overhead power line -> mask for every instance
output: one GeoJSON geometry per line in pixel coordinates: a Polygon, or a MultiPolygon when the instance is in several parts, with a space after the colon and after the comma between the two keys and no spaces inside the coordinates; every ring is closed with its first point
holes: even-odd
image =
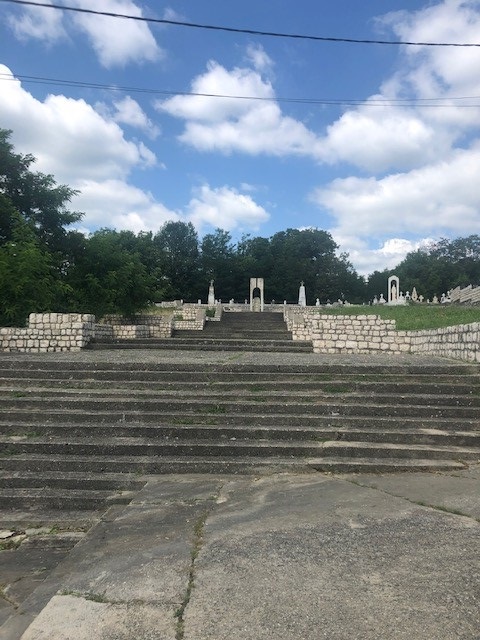
{"type": "Polygon", "coordinates": [[[480,43],[452,42],[420,42],[362,39],[320,36],[304,34],[287,33],[248,29],[197,23],[175,20],[131,15],[63,5],[35,2],[28,0],[0,0],[0,1],[20,5],[38,7],[108,17],[133,20],[142,22],[209,30],[260,36],[339,43],[389,45],[398,45],[437,47],[480,47],[480,43]]]}
{"type": "Polygon", "coordinates": [[[278,97],[270,97],[208,93],[180,91],[99,83],[87,81],[82,81],[17,74],[0,73],[0,81],[10,81],[21,80],[22,82],[55,86],[65,86],[77,88],[86,88],[110,91],[119,91],[131,93],[140,93],[163,96],[185,96],[225,99],[305,104],[335,106],[353,106],[374,107],[397,106],[401,107],[468,108],[480,108],[480,96],[463,96],[443,98],[357,98],[344,99],[340,98],[278,97]],[[465,101],[471,102],[465,105],[465,101]]]}

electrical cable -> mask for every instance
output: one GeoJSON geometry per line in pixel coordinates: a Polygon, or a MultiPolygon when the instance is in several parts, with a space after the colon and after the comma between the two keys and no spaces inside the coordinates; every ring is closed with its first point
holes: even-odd
{"type": "Polygon", "coordinates": [[[11,81],[20,80],[27,83],[97,89],[109,91],[119,91],[131,93],[141,93],[168,96],[184,96],[257,101],[335,106],[344,106],[383,107],[388,106],[430,108],[480,108],[480,96],[466,96],[443,98],[421,98],[417,99],[401,98],[342,99],[307,98],[271,97],[220,94],[179,91],[106,84],[84,81],[78,81],[17,74],[0,73],[0,81],[11,81]],[[475,104],[460,104],[456,102],[468,100],[478,102],[475,104]],[[447,100],[455,103],[446,103],[447,100]]]}
{"type": "Polygon", "coordinates": [[[13,4],[45,8],[108,17],[127,19],[144,22],[200,29],[269,37],[340,43],[379,45],[393,45],[437,47],[480,47],[480,43],[450,42],[422,42],[396,41],[319,36],[303,34],[286,33],[237,28],[232,27],[195,23],[168,19],[164,19],[109,12],[64,5],[42,3],[29,0],[0,0],[2,2],[8,2],[13,4]]]}

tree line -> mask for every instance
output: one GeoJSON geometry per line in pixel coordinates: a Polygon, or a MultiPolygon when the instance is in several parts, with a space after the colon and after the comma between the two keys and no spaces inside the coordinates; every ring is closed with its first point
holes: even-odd
{"type": "Polygon", "coordinates": [[[394,272],[399,276],[403,290],[415,287],[426,296],[440,293],[459,284],[479,283],[480,279],[480,238],[476,236],[452,241],[443,240],[433,247],[412,253],[393,271],[374,272],[367,280],[358,275],[345,254],[339,254],[337,245],[327,231],[316,229],[287,229],[267,238],[244,235],[236,244],[227,230],[218,229],[200,238],[190,222],[171,221],[164,224],[157,233],[121,231],[105,228],[88,235],[71,228],[83,218],[83,213],[69,210],[70,202],[77,192],[66,185],[58,185],[53,176],[34,171],[34,156],[16,153],[10,141],[11,132],[0,128],[0,326],[22,326],[31,312],[90,312],[100,317],[108,313],[134,314],[152,303],[164,300],[206,301],[209,281],[214,279],[216,297],[225,301],[232,299],[242,302],[249,296],[249,277],[264,277],[266,301],[297,302],[300,282],[305,282],[308,304],[339,300],[361,303],[386,290],[387,277],[394,272]]]}

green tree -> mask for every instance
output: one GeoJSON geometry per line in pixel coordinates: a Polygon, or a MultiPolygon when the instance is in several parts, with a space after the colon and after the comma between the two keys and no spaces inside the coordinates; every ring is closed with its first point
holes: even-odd
{"type": "Polygon", "coordinates": [[[237,297],[238,301],[238,292],[236,285],[238,281],[237,260],[236,252],[231,237],[230,233],[217,227],[214,233],[206,234],[203,238],[201,244],[201,252],[202,280],[206,283],[212,279],[216,282],[215,292],[218,297],[225,301],[237,297]]]}
{"type": "Polygon", "coordinates": [[[129,232],[117,232],[106,228],[96,232],[86,240],[84,251],[70,271],[67,279],[72,290],[71,305],[75,310],[93,313],[99,317],[109,313],[119,313],[130,316],[143,309],[152,300],[155,289],[154,279],[143,264],[139,253],[125,247],[123,243],[134,240],[129,232]]]}
{"type": "Polygon", "coordinates": [[[0,325],[7,326],[23,326],[31,312],[42,312],[57,311],[62,304],[69,290],[67,285],[60,279],[51,255],[35,236],[30,227],[17,214],[17,218],[12,225],[11,238],[0,247],[0,325]]]}
{"type": "Polygon", "coordinates": [[[175,221],[166,222],[152,240],[157,251],[158,269],[159,276],[158,289],[162,292],[166,299],[177,299],[194,300],[198,296],[199,288],[198,278],[199,272],[199,245],[197,233],[192,223],[175,221]]]}
{"type": "Polygon", "coordinates": [[[5,203],[9,203],[22,217],[32,230],[40,242],[52,253],[58,253],[65,257],[68,253],[68,233],[65,227],[80,220],[83,214],[68,210],[67,205],[78,192],[65,185],[58,185],[52,176],[30,170],[36,159],[31,155],[16,154],[10,141],[11,131],[0,128],[0,193],[3,197],[0,201],[0,240],[7,241],[12,238],[13,223],[11,216],[11,210],[5,203]]]}

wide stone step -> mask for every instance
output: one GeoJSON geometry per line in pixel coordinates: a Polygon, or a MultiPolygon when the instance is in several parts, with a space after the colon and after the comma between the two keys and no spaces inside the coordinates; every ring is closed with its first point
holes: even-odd
{"type": "Polygon", "coordinates": [[[51,412],[47,415],[43,412],[19,411],[0,421],[0,433],[25,437],[62,434],[63,429],[78,429],[80,433],[86,433],[92,425],[108,436],[118,428],[119,435],[128,435],[129,430],[133,428],[146,429],[146,436],[149,428],[184,429],[199,427],[228,428],[232,427],[249,428],[264,428],[287,427],[294,432],[298,429],[315,429],[329,433],[336,433],[343,430],[360,429],[375,430],[380,434],[385,431],[406,430],[435,429],[447,432],[459,432],[478,433],[479,423],[478,419],[423,417],[406,417],[402,415],[391,417],[380,416],[298,415],[293,419],[289,414],[223,414],[219,415],[174,413],[163,413],[160,417],[157,413],[141,414],[135,412],[112,415],[112,412],[98,412],[92,413],[73,411],[67,412],[63,411],[51,412]]]}
{"type": "Polygon", "coordinates": [[[232,440],[219,442],[197,440],[191,441],[180,441],[127,437],[113,437],[105,440],[65,439],[52,437],[45,439],[35,437],[26,439],[20,439],[15,437],[1,436],[0,441],[0,451],[6,456],[34,453],[74,455],[108,456],[112,455],[139,456],[169,456],[173,455],[190,456],[266,456],[270,455],[283,457],[304,456],[314,455],[323,444],[311,441],[268,441],[258,440],[254,441],[232,440]]]}
{"type": "Polygon", "coordinates": [[[365,402],[383,406],[394,405],[450,406],[463,407],[480,407],[480,396],[469,394],[443,395],[422,393],[397,395],[390,393],[382,393],[383,389],[379,390],[371,387],[357,389],[342,385],[338,387],[326,383],[312,388],[274,388],[270,389],[253,386],[245,389],[233,386],[222,388],[206,384],[202,386],[186,384],[172,388],[167,387],[135,389],[88,388],[88,395],[83,388],[73,389],[68,387],[56,388],[31,387],[24,391],[13,388],[0,388],[0,404],[18,400],[26,402],[44,401],[46,406],[53,406],[60,401],[66,406],[72,401],[84,401],[87,394],[90,401],[97,400],[104,402],[117,402],[120,397],[123,403],[136,402],[175,401],[181,396],[183,402],[187,403],[194,399],[201,399],[205,402],[212,403],[251,402],[282,404],[302,404],[306,402],[325,404],[337,402],[340,395],[344,404],[358,404],[365,402]]]}
{"type": "Polygon", "coordinates": [[[24,488],[50,488],[99,490],[109,492],[121,490],[126,491],[133,491],[140,490],[146,483],[137,476],[121,473],[96,473],[70,472],[57,473],[36,471],[37,472],[2,470],[0,462],[0,487],[13,489],[24,488]]]}
{"type": "Polygon", "coordinates": [[[226,371],[217,376],[209,372],[177,371],[148,371],[104,370],[26,370],[14,372],[8,370],[0,371],[0,388],[22,391],[26,387],[31,391],[41,388],[47,389],[61,385],[62,388],[91,388],[102,393],[104,388],[117,389],[187,389],[229,390],[233,389],[257,391],[317,389],[338,393],[357,391],[361,392],[370,389],[374,392],[400,394],[415,393],[480,396],[480,379],[476,377],[437,375],[432,377],[419,375],[385,375],[373,377],[368,375],[358,374],[291,373],[285,372],[268,373],[236,372],[226,371]]]}
{"type": "Polygon", "coordinates": [[[265,340],[292,340],[292,333],[283,328],[279,328],[275,326],[258,328],[254,330],[247,330],[243,328],[233,328],[223,327],[213,330],[207,328],[203,330],[174,330],[172,339],[188,339],[192,340],[203,339],[220,339],[265,340]]]}
{"type": "Polygon", "coordinates": [[[175,442],[205,440],[217,442],[234,441],[310,441],[321,442],[332,440],[414,444],[439,444],[480,448],[480,431],[477,424],[471,424],[471,430],[465,430],[468,425],[460,425],[464,430],[459,430],[439,429],[437,421],[428,428],[421,428],[415,423],[409,428],[403,423],[392,425],[385,423],[381,429],[375,428],[369,423],[367,428],[355,423],[350,426],[325,424],[319,421],[317,425],[309,427],[304,425],[296,427],[289,424],[281,425],[275,423],[261,428],[257,423],[253,425],[174,425],[170,424],[156,425],[83,423],[77,424],[0,424],[1,433],[9,438],[5,447],[14,449],[15,442],[33,439],[57,438],[74,439],[86,438],[90,441],[103,438],[141,438],[158,441],[170,440],[175,442]]]}
{"type": "Polygon", "coordinates": [[[173,412],[191,415],[204,414],[215,416],[231,413],[235,414],[242,413],[292,415],[292,420],[299,419],[304,415],[359,416],[408,417],[451,418],[464,418],[472,420],[480,418],[480,413],[477,406],[442,406],[438,403],[426,404],[413,404],[413,400],[405,405],[382,403],[378,397],[357,397],[354,402],[348,402],[348,398],[317,397],[308,402],[286,398],[280,401],[270,401],[264,396],[257,399],[246,398],[239,401],[216,398],[198,399],[172,397],[162,398],[158,396],[153,399],[125,398],[89,398],[74,396],[68,398],[32,397],[0,398],[0,410],[19,416],[19,412],[29,411],[41,415],[59,412],[83,411],[86,415],[99,412],[106,412],[111,416],[110,420],[124,420],[126,414],[140,413],[144,416],[159,417],[165,412],[173,412]]]}
{"type": "Polygon", "coordinates": [[[322,472],[342,474],[363,473],[378,473],[450,471],[465,469],[466,465],[460,462],[447,459],[443,460],[392,458],[350,458],[346,456],[336,457],[332,457],[312,459],[308,461],[308,465],[313,469],[322,472]]]}
{"type": "Polygon", "coordinates": [[[32,472],[37,470],[42,472],[47,471],[60,472],[65,471],[120,473],[134,473],[139,475],[181,473],[257,473],[285,471],[305,472],[308,468],[304,458],[273,456],[264,457],[258,456],[225,458],[212,456],[182,456],[176,455],[159,457],[155,456],[122,456],[64,455],[34,454],[27,455],[11,455],[1,461],[4,469],[26,470],[32,472]]]}
{"type": "Polygon", "coordinates": [[[443,445],[433,445],[413,444],[409,445],[392,443],[384,443],[345,441],[338,441],[336,442],[325,442],[322,450],[323,456],[341,456],[371,458],[378,458],[387,457],[400,458],[447,459],[451,459],[459,461],[480,461],[480,449],[472,447],[463,447],[443,445]]]}
{"type": "Polygon", "coordinates": [[[163,349],[187,351],[240,351],[242,352],[309,353],[313,352],[313,348],[312,343],[297,341],[293,342],[285,341],[273,341],[270,343],[262,341],[235,341],[231,340],[227,341],[201,340],[189,342],[184,340],[170,338],[163,341],[157,340],[152,338],[147,340],[118,340],[107,342],[91,341],[87,348],[91,350],[134,349],[155,349],[159,350],[163,349]]]}
{"type": "Polygon", "coordinates": [[[132,499],[132,494],[113,494],[109,491],[72,489],[32,488],[4,489],[0,492],[0,508],[5,509],[11,508],[20,509],[46,509],[93,510],[107,503],[112,504],[127,504],[132,499]]]}
{"type": "Polygon", "coordinates": [[[357,364],[349,362],[342,364],[328,364],[320,362],[316,363],[309,359],[306,364],[301,361],[295,364],[288,362],[264,364],[260,362],[248,363],[174,362],[170,363],[158,362],[111,362],[106,355],[106,361],[95,360],[92,364],[81,360],[52,360],[31,358],[27,360],[5,359],[0,358],[0,370],[2,375],[9,371],[14,372],[18,375],[22,372],[50,372],[57,373],[64,372],[74,376],[76,371],[89,372],[92,376],[104,372],[110,374],[114,372],[121,373],[125,376],[133,376],[145,374],[172,375],[187,373],[212,376],[216,379],[226,376],[289,376],[293,374],[310,377],[315,376],[338,376],[361,376],[371,379],[388,377],[393,381],[396,377],[415,376],[435,380],[440,376],[448,376],[447,381],[456,377],[458,381],[463,380],[478,384],[479,370],[477,365],[463,364],[397,364],[387,357],[384,364],[357,364]]]}

